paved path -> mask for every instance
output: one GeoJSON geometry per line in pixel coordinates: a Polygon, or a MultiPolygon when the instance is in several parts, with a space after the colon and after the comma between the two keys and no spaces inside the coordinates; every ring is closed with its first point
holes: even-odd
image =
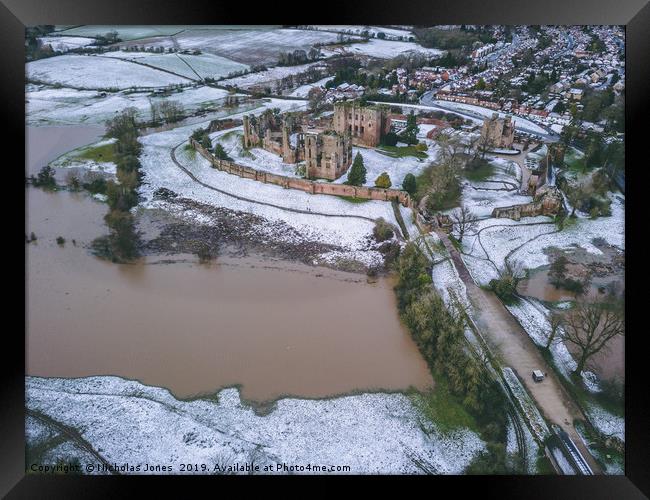
{"type": "Polygon", "coordinates": [[[531,175],[530,170],[526,167],[525,163],[525,159],[527,155],[530,150],[530,148],[534,147],[534,142],[527,151],[523,151],[523,145],[519,144],[513,144],[513,149],[514,147],[522,151],[516,155],[509,155],[494,153],[490,153],[490,155],[500,158],[513,161],[519,165],[522,176],[521,181],[521,191],[528,192],[528,182],[531,175]]]}
{"type": "Polygon", "coordinates": [[[558,425],[568,433],[595,473],[602,473],[601,469],[582,442],[573,425],[574,418],[585,419],[583,413],[566,391],[531,339],[493,292],[484,290],[476,285],[456,249],[443,231],[437,231],[449,253],[458,272],[467,289],[467,293],[475,312],[474,320],[481,332],[485,340],[504,366],[508,366],[515,371],[533,398],[540,411],[549,421],[558,425]],[[532,379],[531,374],[536,368],[548,374],[543,382],[535,383],[532,379]]]}

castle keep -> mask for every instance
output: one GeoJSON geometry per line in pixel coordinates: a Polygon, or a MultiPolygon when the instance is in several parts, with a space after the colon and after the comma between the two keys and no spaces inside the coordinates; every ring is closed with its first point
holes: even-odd
{"type": "Polygon", "coordinates": [[[341,134],[349,133],[352,138],[354,144],[362,146],[375,147],[379,145],[383,135],[389,131],[388,109],[382,106],[362,106],[358,101],[336,102],[334,108],[333,128],[337,132],[341,134]]]}
{"type": "Polygon", "coordinates": [[[515,126],[511,116],[509,115],[502,119],[498,117],[498,113],[494,113],[491,118],[484,121],[480,136],[484,139],[487,139],[487,143],[494,148],[498,148],[511,149],[514,139],[515,126]]]}
{"type": "Polygon", "coordinates": [[[244,133],[243,144],[245,148],[260,147],[281,157],[285,163],[294,163],[305,162],[306,177],[311,178],[322,178],[333,180],[345,173],[352,162],[352,141],[349,134],[341,133],[332,130],[325,124],[307,123],[305,114],[297,113],[287,113],[281,116],[274,114],[270,109],[258,117],[246,115],[242,118],[244,133]]]}

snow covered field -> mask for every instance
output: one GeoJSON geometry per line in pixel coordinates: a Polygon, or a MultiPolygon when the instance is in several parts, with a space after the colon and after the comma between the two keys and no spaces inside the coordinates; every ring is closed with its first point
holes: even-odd
{"type": "Polygon", "coordinates": [[[307,98],[308,94],[311,89],[317,87],[324,88],[326,83],[334,78],[333,76],[329,76],[310,84],[303,85],[297,88],[288,95],[294,97],[298,97],[307,98]]]}
{"type": "Polygon", "coordinates": [[[104,53],[105,56],[121,59],[135,61],[164,69],[176,73],[193,80],[208,78],[218,79],[237,71],[245,71],[249,69],[248,65],[235,62],[223,57],[212,54],[204,53],[198,55],[174,53],[167,53],[163,54],[147,52],[116,51],[104,53]]]}
{"type": "Polygon", "coordinates": [[[277,63],[280,52],[292,52],[297,49],[308,51],[315,43],[328,43],[335,42],[337,38],[336,33],[290,29],[281,29],[261,27],[248,27],[244,29],[231,29],[225,26],[218,29],[195,29],[183,31],[172,38],[168,37],[154,38],[137,42],[137,44],[149,47],[157,46],[166,48],[175,47],[182,49],[198,49],[225,57],[241,63],[253,65],[264,64],[269,65],[277,63]]]}
{"type": "Polygon", "coordinates": [[[253,86],[260,86],[267,85],[273,88],[272,84],[276,81],[291,75],[304,72],[311,67],[320,63],[310,63],[308,64],[293,66],[278,66],[260,72],[252,73],[241,76],[220,81],[220,85],[226,86],[230,85],[238,87],[243,89],[247,89],[253,86]]]}
{"type": "Polygon", "coordinates": [[[40,37],[39,40],[43,46],[50,45],[55,52],[65,52],[72,49],[75,49],[92,45],[96,41],[92,38],[75,36],[46,36],[44,37],[40,37]]]}
{"type": "MultiPolygon", "coordinates": [[[[172,465],[178,474],[180,463],[197,463],[234,465],[254,461],[261,466],[280,463],[297,466],[316,465],[347,465],[351,469],[346,473],[421,473],[417,460],[438,474],[460,474],[476,454],[484,449],[484,444],[476,434],[466,428],[443,434],[414,407],[409,398],[401,394],[365,394],[322,400],[280,399],[266,416],[260,416],[240,399],[237,388],[220,390],[215,399],[179,401],[166,390],[115,377],[91,377],[83,379],[48,379],[26,377],[26,405],[78,431],[109,463],[152,464],[172,465]]],[[[47,439],[47,433],[28,425],[27,434],[37,445],[47,439]]]]}
{"type": "MultiPolygon", "coordinates": [[[[416,176],[431,163],[437,153],[437,149],[431,149],[427,152],[430,158],[424,159],[419,159],[413,156],[409,156],[396,158],[383,154],[378,150],[366,148],[353,147],[352,157],[354,158],[358,152],[363,158],[366,171],[366,181],[363,185],[370,186],[374,186],[376,178],[383,172],[387,172],[392,182],[392,187],[401,188],[403,180],[407,173],[411,173],[416,176]]],[[[344,175],[332,182],[343,183],[347,181],[349,170],[344,175]]]]}
{"type": "Polygon", "coordinates": [[[99,56],[66,55],[42,59],[27,63],[26,70],[28,78],[46,83],[88,89],[124,89],[134,87],[145,87],[150,88],[192,83],[189,79],[115,58],[99,56]]]}
{"type": "Polygon", "coordinates": [[[408,41],[409,37],[413,37],[412,31],[391,28],[371,26],[351,25],[310,25],[309,28],[318,30],[329,31],[352,35],[360,35],[366,30],[370,35],[375,36],[379,33],[383,33],[386,35],[386,39],[392,39],[397,40],[402,39],[408,41]]]}
{"type": "Polygon", "coordinates": [[[323,53],[328,54],[344,54],[342,53],[368,56],[383,59],[390,59],[402,54],[412,53],[416,52],[425,54],[430,57],[441,55],[444,51],[433,48],[426,48],[414,42],[409,42],[374,39],[370,39],[368,42],[352,44],[338,47],[334,49],[323,49],[323,53]]]}
{"type": "MultiPolygon", "coordinates": [[[[137,109],[141,118],[150,118],[151,103],[158,102],[164,98],[152,96],[149,91],[135,92],[124,92],[108,93],[104,95],[97,91],[78,90],[66,88],[53,88],[45,86],[29,85],[26,89],[27,124],[53,124],[102,123],[127,107],[133,107],[137,109]]],[[[227,95],[227,91],[205,86],[185,88],[180,92],[174,92],[167,98],[181,103],[187,112],[192,112],[208,105],[215,106],[227,95]]]]}
{"type": "Polygon", "coordinates": [[[88,25],[84,25],[61,31],[60,34],[68,36],[80,36],[93,38],[99,36],[103,36],[112,31],[116,31],[119,38],[123,40],[130,40],[148,37],[170,35],[181,32],[186,29],[195,29],[199,27],[191,25],[88,25]]]}

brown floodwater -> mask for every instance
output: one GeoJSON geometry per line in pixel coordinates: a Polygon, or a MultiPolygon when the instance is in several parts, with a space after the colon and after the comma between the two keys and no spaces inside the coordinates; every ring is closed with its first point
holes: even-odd
{"type": "MultiPolygon", "coordinates": [[[[36,175],[40,170],[44,166],[66,152],[97,141],[102,137],[105,131],[105,127],[101,125],[89,125],[58,125],[38,127],[26,127],[26,175],[36,175]]],[[[63,175],[57,175],[57,179],[62,180],[63,175]]]]}
{"type": "MultiPolygon", "coordinates": [[[[600,378],[610,380],[617,379],[624,380],[625,350],[624,336],[617,336],[612,339],[604,350],[596,354],[590,359],[588,368],[594,371],[600,378]]],[[[518,287],[518,292],[522,295],[536,298],[545,301],[554,302],[575,300],[575,294],[552,285],[549,281],[548,270],[540,270],[531,274],[529,278],[521,281],[518,287]]],[[[593,276],[586,297],[595,300],[603,295],[598,288],[607,286],[611,282],[623,283],[624,279],[623,274],[604,277],[593,276]]],[[[567,342],[567,348],[576,358],[579,353],[577,347],[567,342]]]]}
{"type": "Polygon", "coordinates": [[[283,395],[321,397],[363,390],[403,390],[412,386],[423,391],[434,384],[427,366],[405,328],[399,322],[394,295],[388,279],[369,285],[364,276],[286,262],[223,257],[209,266],[198,264],[195,256],[184,256],[172,265],[152,258],[128,266],[109,263],[90,255],[85,245],[106,231],[102,219],[108,207],[82,193],[49,192],[27,187],[27,234],[34,231],[38,241],[26,245],[27,257],[27,373],[35,376],[76,377],[95,375],[115,375],[170,389],[178,397],[211,393],[224,386],[241,385],[243,398],[263,402],[283,395]],[[67,240],[63,247],[56,244],[57,235],[67,240]]]}
{"type": "MultiPolygon", "coordinates": [[[[517,289],[519,294],[522,295],[536,298],[543,301],[556,302],[575,300],[575,293],[560,288],[556,288],[549,280],[549,272],[546,268],[534,272],[526,279],[522,280],[519,284],[517,289]]],[[[613,276],[602,277],[594,276],[591,278],[586,297],[595,299],[604,296],[599,288],[604,287],[613,282],[621,284],[623,281],[623,276],[615,275],[613,276]]]]}

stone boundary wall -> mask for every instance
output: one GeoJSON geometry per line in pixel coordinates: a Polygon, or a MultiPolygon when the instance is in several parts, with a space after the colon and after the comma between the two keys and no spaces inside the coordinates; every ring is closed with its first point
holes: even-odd
{"type": "Polygon", "coordinates": [[[411,207],[411,200],[409,194],[405,191],[391,188],[386,189],[362,186],[352,186],[344,184],[335,184],[324,182],[317,182],[306,179],[279,175],[241,165],[230,161],[218,159],[190,137],[189,141],[192,147],[211,163],[215,169],[244,178],[250,179],[291,189],[296,189],[313,194],[321,194],[339,196],[347,196],[371,200],[386,201],[396,200],[405,207],[411,207]]]}

